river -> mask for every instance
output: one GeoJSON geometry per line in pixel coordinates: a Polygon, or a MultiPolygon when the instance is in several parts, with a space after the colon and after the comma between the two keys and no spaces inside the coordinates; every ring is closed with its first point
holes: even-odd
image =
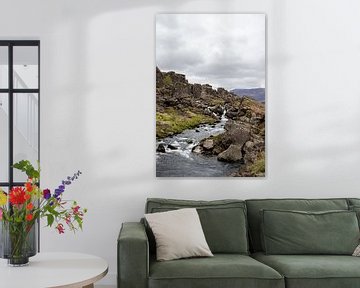
{"type": "Polygon", "coordinates": [[[156,177],[226,177],[239,170],[241,164],[226,163],[217,160],[216,156],[206,156],[192,153],[192,149],[203,139],[212,135],[214,136],[223,133],[225,124],[228,119],[226,118],[224,113],[219,122],[214,125],[205,124],[201,125],[194,129],[186,130],[179,134],[173,136],[157,140],[156,147],[160,144],[164,144],[166,148],[166,153],[156,152],[156,177]],[[172,149],[168,148],[169,143],[174,148],[172,149]]]}

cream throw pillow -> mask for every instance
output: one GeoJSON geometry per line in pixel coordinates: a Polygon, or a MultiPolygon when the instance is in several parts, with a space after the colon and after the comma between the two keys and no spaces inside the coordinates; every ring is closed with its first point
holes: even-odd
{"type": "Polygon", "coordinates": [[[182,258],[206,256],[213,256],[206,241],[198,214],[195,208],[187,208],[166,212],[145,214],[145,217],[155,237],[156,242],[157,260],[160,261],[170,260],[182,258]]]}
{"type": "Polygon", "coordinates": [[[360,244],[359,244],[354,251],[352,255],[353,256],[360,257],[360,244]]]}

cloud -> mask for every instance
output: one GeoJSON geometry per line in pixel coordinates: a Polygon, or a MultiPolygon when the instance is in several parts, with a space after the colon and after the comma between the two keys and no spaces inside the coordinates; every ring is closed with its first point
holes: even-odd
{"type": "Polygon", "coordinates": [[[159,68],[165,71],[175,71],[186,75],[190,82],[203,84],[208,83],[216,87],[223,87],[227,89],[242,88],[264,87],[265,83],[265,14],[158,14],[156,18],[156,61],[159,68]]]}

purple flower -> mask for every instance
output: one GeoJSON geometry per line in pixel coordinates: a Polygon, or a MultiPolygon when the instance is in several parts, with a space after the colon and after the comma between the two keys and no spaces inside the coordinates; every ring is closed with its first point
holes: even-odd
{"type": "Polygon", "coordinates": [[[55,189],[54,193],[54,197],[59,200],[61,194],[65,191],[66,187],[66,185],[71,185],[72,181],[76,180],[82,173],[79,169],[72,177],[70,176],[67,177],[66,180],[62,180],[61,185],[59,185],[57,189],[55,189]]]}
{"type": "Polygon", "coordinates": [[[50,198],[51,197],[51,193],[49,189],[44,189],[43,192],[43,196],[46,200],[50,198]]]}
{"type": "Polygon", "coordinates": [[[54,197],[58,199],[60,195],[65,191],[61,189],[55,189],[54,196],[54,197]]]}

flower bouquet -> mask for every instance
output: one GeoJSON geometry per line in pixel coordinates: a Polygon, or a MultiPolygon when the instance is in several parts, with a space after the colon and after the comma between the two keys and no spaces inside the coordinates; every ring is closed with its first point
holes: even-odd
{"type": "Polygon", "coordinates": [[[55,228],[59,234],[65,233],[65,226],[71,231],[82,229],[83,217],[87,211],[79,206],[76,201],[68,201],[63,199],[63,194],[67,186],[77,179],[81,174],[80,170],[62,181],[60,185],[52,192],[48,189],[41,190],[38,185],[40,177],[40,168],[35,169],[28,160],[23,160],[13,165],[13,167],[20,170],[26,174],[28,178],[23,187],[12,187],[7,195],[0,187],[0,222],[1,226],[0,253],[0,257],[8,259],[8,264],[16,266],[28,264],[29,257],[36,255],[36,224],[39,218],[45,218],[47,222],[47,226],[55,228]]]}

